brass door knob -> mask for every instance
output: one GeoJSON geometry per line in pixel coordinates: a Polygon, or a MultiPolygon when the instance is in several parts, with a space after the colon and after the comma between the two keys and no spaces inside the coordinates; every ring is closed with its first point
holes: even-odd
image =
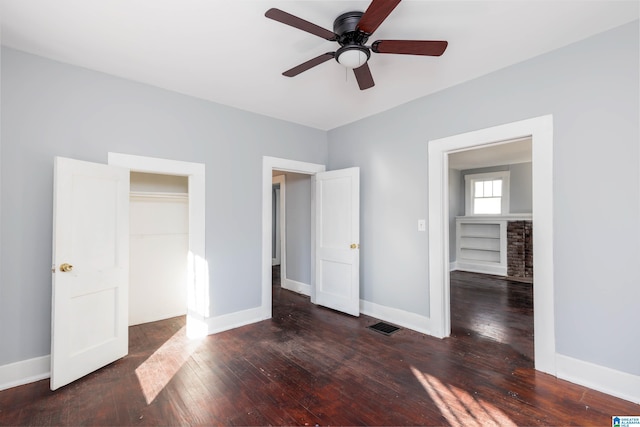
{"type": "Polygon", "coordinates": [[[354,243],[350,245],[351,250],[352,249],[356,249],[359,248],[359,244],[356,244],[354,243]]]}
{"type": "Polygon", "coordinates": [[[61,264],[59,269],[60,269],[61,272],[69,272],[73,270],[73,266],[72,265],[67,263],[62,263],[64,264],[61,264]]]}

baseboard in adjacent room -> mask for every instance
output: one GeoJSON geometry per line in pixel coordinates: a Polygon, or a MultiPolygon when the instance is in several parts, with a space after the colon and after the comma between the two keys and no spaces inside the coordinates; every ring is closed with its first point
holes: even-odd
{"type": "Polygon", "coordinates": [[[503,276],[507,276],[507,270],[506,266],[497,266],[486,264],[457,261],[456,264],[456,270],[472,272],[493,275],[503,276]]]}
{"type": "Polygon", "coordinates": [[[290,279],[284,277],[281,281],[282,288],[308,296],[310,296],[311,290],[311,285],[307,284],[290,279]]]}

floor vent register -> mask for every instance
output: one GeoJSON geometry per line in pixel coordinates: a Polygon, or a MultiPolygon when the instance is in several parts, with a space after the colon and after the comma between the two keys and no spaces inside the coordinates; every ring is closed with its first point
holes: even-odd
{"type": "Polygon", "coordinates": [[[380,333],[388,336],[400,330],[400,328],[389,324],[384,322],[380,322],[373,325],[369,326],[368,327],[368,328],[380,333]]]}

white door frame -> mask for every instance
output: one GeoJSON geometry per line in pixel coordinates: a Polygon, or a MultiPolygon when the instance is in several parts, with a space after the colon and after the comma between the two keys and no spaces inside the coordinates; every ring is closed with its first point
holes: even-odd
{"type": "Polygon", "coordinates": [[[188,186],[189,210],[188,216],[189,226],[189,260],[187,290],[187,336],[192,337],[205,336],[208,332],[207,318],[210,316],[209,281],[207,263],[205,255],[205,164],[108,152],[108,164],[129,169],[130,171],[171,175],[188,176],[188,186]]]}
{"type": "Polygon", "coordinates": [[[429,204],[429,271],[430,329],[435,336],[446,337],[451,333],[449,262],[449,238],[448,155],[456,152],[508,142],[525,137],[532,137],[532,196],[534,231],[534,328],[535,368],[556,376],[553,247],[553,121],[551,115],[547,115],[435,140],[428,142],[429,204]]]}
{"type": "MultiPolygon", "coordinates": [[[[323,172],[327,169],[325,165],[304,162],[274,157],[263,156],[262,202],[262,287],[261,306],[262,318],[267,319],[272,317],[272,271],[271,267],[272,251],[272,188],[273,170],[311,175],[315,175],[318,172],[323,172]]],[[[315,244],[315,230],[312,225],[311,248],[311,294],[313,299],[315,282],[315,256],[314,252],[315,244]]],[[[315,213],[315,194],[314,185],[312,185],[311,204],[311,209],[312,217],[311,224],[315,223],[314,219],[315,213]]]]}

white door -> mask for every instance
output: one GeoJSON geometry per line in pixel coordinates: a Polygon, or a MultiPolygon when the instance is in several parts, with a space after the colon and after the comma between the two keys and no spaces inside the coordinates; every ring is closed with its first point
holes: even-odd
{"type": "Polygon", "coordinates": [[[52,307],[51,388],[55,390],[126,355],[128,351],[128,328],[129,222],[128,204],[129,192],[129,171],[116,167],[57,157],[54,164],[54,177],[52,307]]]}
{"type": "Polygon", "coordinates": [[[316,216],[315,273],[315,303],[355,316],[359,316],[359,168],[353,168],[317,173],[315,177],[316,216]]]}

